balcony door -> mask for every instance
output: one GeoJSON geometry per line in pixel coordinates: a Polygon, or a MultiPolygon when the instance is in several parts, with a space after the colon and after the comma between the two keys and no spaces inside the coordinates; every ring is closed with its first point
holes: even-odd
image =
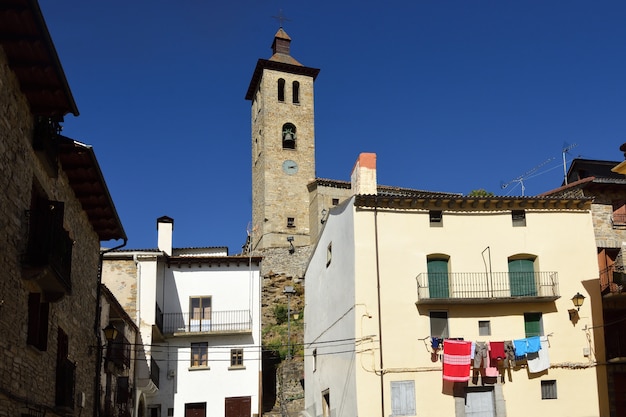
{"type": "Polygon", "coordinates": [[[534,265],[534,260],[530,259],[516,259],[512,260],[509,260],[508,264],[509,272],[509,280],[511,296],[515,297],[526,296],[536,296],[537,292],[535,280],[534,265]]]}
{"type": "Polygon", "coordinates": [[[448,260],[439,258],[440,259],[429,259],[427,263],[428,281],[430,298],[449,298],[449,279],[448,260]]]}
{"type": "Polygon", "coordinates": [[[190,316],[189,327],[191,332],[210,331],[211,321],[211,296],[207,296],[203,297],[190,297],[190,316]]]}

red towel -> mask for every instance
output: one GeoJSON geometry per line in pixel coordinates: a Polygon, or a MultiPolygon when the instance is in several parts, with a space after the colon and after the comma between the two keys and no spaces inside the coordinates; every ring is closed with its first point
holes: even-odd
{"type": "Polygon", "coordinates": [[[503,341],[501,342],[489,342],[490,352],[489,356],[491,360],[496,362],[500,359],[501,360],[505,358],[504,346],[504,342],[503,341]]]}
{"type": "Polygon", "coordinates": [[[443,379],[448,381],[461,382],[468,381],[470,377],[470,366],[471,360],[470,356],[471,352],[471,342],[466,341],[450,340],[444,340],[443,355],[443,379]]]}

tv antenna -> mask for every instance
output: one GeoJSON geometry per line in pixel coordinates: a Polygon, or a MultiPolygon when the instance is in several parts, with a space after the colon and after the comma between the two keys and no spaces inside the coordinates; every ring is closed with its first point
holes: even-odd
{"type": "Polygon", "coordinates": [[[575,143],[570,145],[565,142],[563,145],[562,154],[563,167],[564,179],[564,184],[567,185],[568,183],[567,179],[566,158],[566,154],[572,149],[577,146],[579,146],[575,143]]]}
{"type": "Polygon", "coordinates": [[[525,194],[525,188],[524,181],[532,177],[535,172],[556,158],[550,158],[534,167],[530,170],[506,183],[501,183],[501,188],[504,189],[510,185],[514,183],[519,183],[521,187],[521,196],[523,197],[525,194]]]}

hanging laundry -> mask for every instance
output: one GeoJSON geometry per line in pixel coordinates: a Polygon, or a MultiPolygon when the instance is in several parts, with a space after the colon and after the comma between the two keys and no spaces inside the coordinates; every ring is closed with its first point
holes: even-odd
{"type": "Polygon", "coordinates": [[[488,349],[487,343],[483,342],[475,342],[475,348],[474,353],[473,364],[474,368],[487,367],[488,349]]]}
{"type": "Polygon", "coordinates": [[[474,361],[475,356],[476,342],[472,342],[471,351],[470,357],[471,361],[474,361]]]}
{"type": "Polygon", "coordinates": [[[437,351],[441,346],[442,341],[443,343],[443,339],[438,337],[431,337],[431,346],[433,350],[437,351]]]}
{"type": "Polygon", "coordinates": [[[504,359],[505,355],[504,344],[504,342],[490,342],[489,344],[489,348],[490,354],[489,352],[490,359],[497,361],[504,359]]]}
{"type": "Polygon", "coordinates": [[[541,344],[540,337],[538,336],[534,336],[526,339],[527,341],[527,352],[525,353],[534,353],[538,352],[541,348],[541,344]]]}
{"type": "Polygon", "coordinates": [[[471,361],[470,357],[471,353],[471,342],[446,339],[444,342],[443,373],[443,379],[448,381],[459,382],[464,382],[469,380],[470,376],[470,369],[471,361]]]}
{"type": "Polygon", "coordinates": [[[536,352],[532,352],[528,353],[527,357],[528,371],[531,373],[538,373],[547,370],[550,366],[548,341],[547,337],[544,336],[540,338],[540,344],[541,348],[536,352]]]}
{"type": "Polygon", "coordinates": [[[515,367],[516,365],[515,358],[516,354],[515,349],[513,342],[514,341],[504,341],[504,347],[505,355],[503,365],[505,368],[510,367],[515,367]]]}
{"type": "Polygon", "coordinates": [[[526,355],[527,351],[527,339],[517,339],[513,341],[514,345],[516,358],[522,358],[526,355]]]}

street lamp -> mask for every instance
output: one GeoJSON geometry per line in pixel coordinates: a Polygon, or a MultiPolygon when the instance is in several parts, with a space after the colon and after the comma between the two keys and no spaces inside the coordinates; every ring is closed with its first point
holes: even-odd
{"type": "Polygon", "coordinates": [[[287,313],[288,319],[288,351],[286,357],[286,359],[291,359],[291,351],[290,330],[290,320],[291,316],[290,301],[291,295],[295,294],[295,291],[293,286],[285,286],[283,292],[285,294],[287,294],[288,302],[288,315],[287,313]]]}

